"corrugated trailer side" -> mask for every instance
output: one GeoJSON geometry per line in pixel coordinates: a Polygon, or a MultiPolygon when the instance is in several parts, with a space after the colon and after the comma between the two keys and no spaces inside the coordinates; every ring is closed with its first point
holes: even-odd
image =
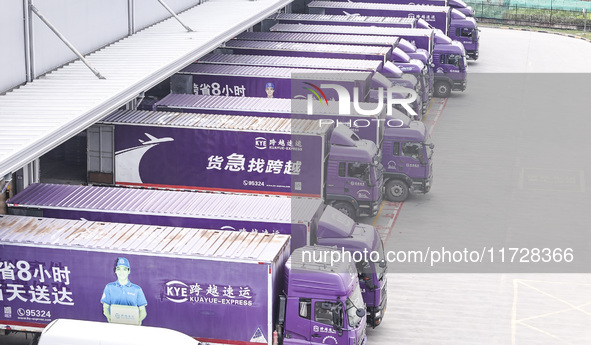
{"type": "Polygon", "coordinates": [[[319,198],[293,198],[250,195],[237,195],[129,188],[43,184],[33,184],[7,201],[9,213],[15,215],[30,215],[66,219],[80,219],[138,224],[229,230],[254,232],[292,234],[292,247],[297,248],[310,243],[315,244],[316,229],[312,227],[315,217],[324,210],[323,200],[319,198]]]}
{"type": "Polygon", "coordinates": [[[65,318],[106,322],[101,301],[106,285],[117,280],[114,271],[115,263],[119,257],[126,257],[130,267],[129,282],[138,285],[145,296],[147,316],[141,325],[163,327],[178,330],[202,341],[237,344],[272,343],[275,307],[283,285],[283,267],[290,253],[290,237],[284,235],[166,227],[12,216],[0,216],[0,260],[3,279],[0,289],[0,301],[3,306],[0,327],[18,330],[39,331],[56,318],[65,318]],[[230,323],[233,330],[227,330],[230,323]]]}
{"type": "Polygon", "coordinates": [[[228,97],[201,95],[175,94],[169,94],[154,104],[154,110],[173,112],[201,113],[227,115],[308,119],[315,120],[318,126],[329,123],[338,126],[348,126],[362,139],[368,139],[380,146],[386,122],[392,119],[385,104],[357,102],[359,108],[366,111],[358,111],[350,103],[331,100],[327,102],[323,101],[307,102],[309,101],[301,99],[259,98],[251,97],[228,97]],[[312,110],[308,107],[312,103],[312,110]],[[368,111],[372,115],[367,115],[368,111]]]}
{"type": "Polygon", "coordinates": [[[118,111],[108,116],[95,126],[112,128],[114,145],[111,152],[115,162],[114,181],[116,185],[153,187],[171,189],[213,190],[234,193],[251,193],[314,197],[324,197],[325,181],[323,162],[328,158],[332,125],[318,123],[312,120],[181,113],[138,111],[118,111]]]}

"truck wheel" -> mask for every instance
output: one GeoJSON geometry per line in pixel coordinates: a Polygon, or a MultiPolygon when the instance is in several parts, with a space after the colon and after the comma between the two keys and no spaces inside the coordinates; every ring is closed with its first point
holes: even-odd
{"type": "Polygon", "coordinates": [[[449,82],[445,81],[437,81],[434,86],[434,96],[437,97],[442,98],[446,98],[450,96],[451,92],[451,86],[449,82]]]}
{"type": "Polygon", "coordinates": [[[350,203],[346,202],[338,202],[333,205],[334,208],[343,213],[352,219],[356,219],[356,213],[354,208],[350,203]]]}
{"type": "Polygon", "coordinates": [[[404,182],[400,180],[392,179],[386,184],[385,189],[386,196],[389,201],[398,202],[403,202],[408,197],[409,191],[409,187],[404,182]]]}

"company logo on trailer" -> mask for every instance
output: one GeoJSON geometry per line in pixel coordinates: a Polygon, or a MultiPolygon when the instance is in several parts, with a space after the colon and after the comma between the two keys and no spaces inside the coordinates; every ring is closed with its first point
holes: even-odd
{"type": "Polygon", "coordinates": [[[177,303],[182,303],[188,301],[189,291],[189,286],[181,281],[170,281],[165,284],[166,290],[166,298],[170,301],[177,303]]]}
{"type": "Polygon", "coordinates": [[[267,148],[267,139],[263,137],[259,137],[255,138],[255,147],[258,149],[263,150],[267,148]]]}
{"type": "Polygon", "coordinates": [[[243,306],[248,307],[253,306],[255,295],[250,286],[218,284],[210,282],[192,282],[188,284],[181,281],[174,280],[163,283],[163,287],[162,296],[167,300],[179,304],[187,302],[191,303],[212,304],[219,304],[237,306],[243,306]]]}

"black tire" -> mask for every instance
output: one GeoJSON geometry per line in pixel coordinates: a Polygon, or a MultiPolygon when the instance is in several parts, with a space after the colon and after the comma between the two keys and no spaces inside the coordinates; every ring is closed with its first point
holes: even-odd
{"type": "Polygon", "coordinates": [[[434,96],[437,97],[442,98],[446,98],[450,96],[452,89],[451,85],[449,82],[445,81],[436,81],[434,85],[434,96]]]}
{"type": "Polygon", "coordinates": [[[394,179],[390,179],[387,183],[385,187],[385,191],[386,197],[389,201],[398,202],[402,202],[406,200],[409,194],[409,189],[408,185],[404,182],[400,180],[394,179]]]}
{"type": "Polygon", "coordinates": [[[337,202],[331,206],[335,207],[334,208],[343,213],[352,219],[356,219],[357,214],[356,213],[355,209],[350,203],[346,202],[337,202]]]}

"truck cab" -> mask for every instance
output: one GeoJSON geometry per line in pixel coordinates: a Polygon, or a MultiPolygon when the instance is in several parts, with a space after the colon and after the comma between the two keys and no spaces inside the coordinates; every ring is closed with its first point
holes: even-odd
{"type": "Polygon", "coordinates": [[[351,253],[368,251],[375,254],[366,256],[368,260],[361,260],[356,263],[362,295],[367,308],[367,322],[373,329],[380,324],[386,309],[387,299],[386,287],[387,283],[386,273],[387,269],[383,243],[378,231],[371,225],[356,223],[351,219],[341,214],[328,205],[318,223],[318,245],[335,246],[351,253]]]}
{"type": "Polygon", "coordinates": [[[379,150],[376,144],[369,140],[363,140],[344,125],[340,124],[333,131],[330,141],[331,146],[328,163],[326,182],[326,202],[353,219],[362,216],[373,216],[377,214],[382,201],[383,179],[383,173],[379,158],[379,150]]]}
{"type": "Polygon", "coordinates": [[[474,60],[477,60],[479,56],[479,33],[476,21],[474,17],[468,17],[456,9],[452,9],[452,19],[449,26],[448,35],[452,40],[457,40],[463,44],[468,56],[474,60]]]}
{"type": "Polygon", "coordinates": [[[452,90],[463,91],[467,88],[467,69],[466,52],[461,42],[453,41],[449,44],[436,44],[433,53],[433,59],[435,67],[435,74],[434,95],[438,97],[448,97],[452,90]]]}
{"type": "Polygon", "coordinates": [[[353,345],[365,345],[367,340],[365,307],[358,282],[357,271],[353,262],[344,261],[334,262],[329,262],[331,251],[335,248],[316,246],[300,248],[293,252],[285,267],[285,295],[280,299],[279,314],[279,324],[282,331],[282,345],[344,344],[353,345]],[[321,256],[320,260],[315,260],[314,255],[321,256]]]}
{"type": "Polygon", "coordinates": [[[408,197],[410,191],[420,193],[426,193],[430,191],[433,175],[432,163],[434,146],[424,123],[401,118],[405,115],[399,114],[403,124],[397,128],[386,128],[382,145],[382,162],[384,169],[385,196],[389,201],[402,202],[408,197]]]}

